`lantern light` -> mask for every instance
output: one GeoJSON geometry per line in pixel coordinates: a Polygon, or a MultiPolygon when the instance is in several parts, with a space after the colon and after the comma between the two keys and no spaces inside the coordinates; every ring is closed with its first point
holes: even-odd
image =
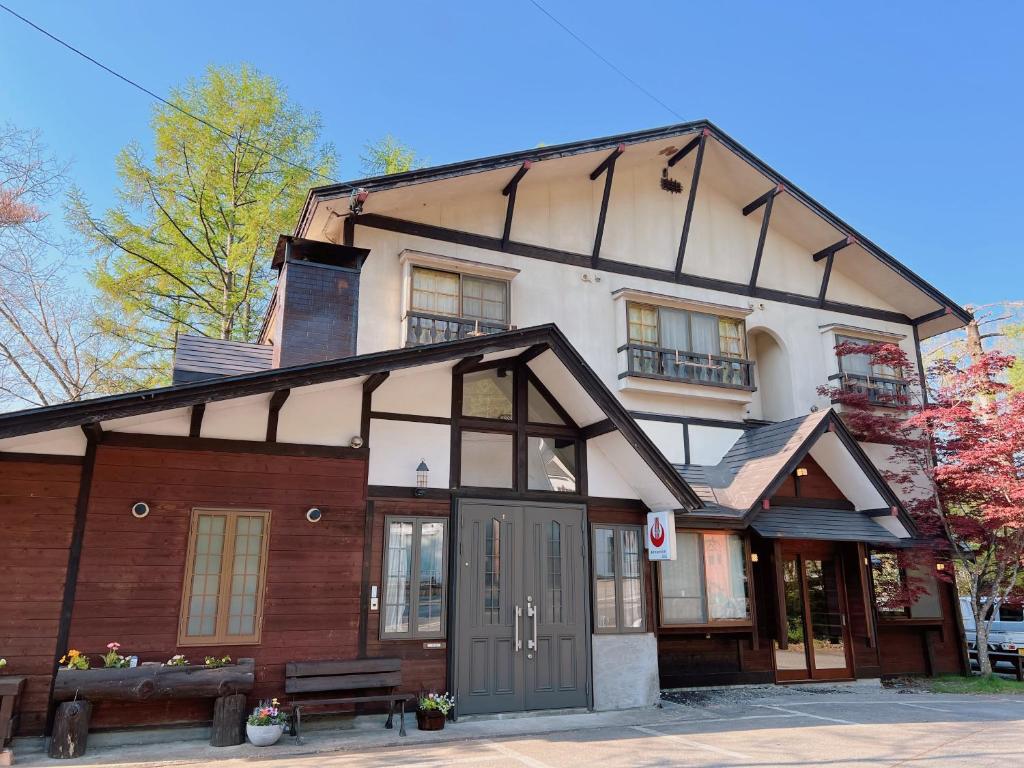
{"type": "Polygon", "coordinates": [[[425,459],[422,459],[416,469],[416,483],[415,496],[421,496],[425,495],[425,491],[428,486],[429,476],[429,467],[425,464],[425,459]]]}
{"type": "Polygon", "coordinates": [[[796,470],[796,477],[806,477],[808,474],[808,469],[804,467],[798,467],[796,470]]]}

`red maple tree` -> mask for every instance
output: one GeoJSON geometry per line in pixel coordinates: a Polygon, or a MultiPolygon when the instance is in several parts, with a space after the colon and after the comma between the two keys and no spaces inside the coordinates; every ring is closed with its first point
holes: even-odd
{"type": "MultiPolygon", "coordinates": [[[[882,472],[900,496],[923,537],[925,546],[900,550],[895,554],[905,572],[920,560],[954,563],[959,588],[969,599],[977,631],[978,660],[982,674],[991,674],[988,641],[993,615],[1002,602],[1019,601],[1024,555],[1024,393],[1011,391],[1005,377],[1015,358],[999,353],[978,353],[964,366],[945,359],[930,367],[926,383],[912,372],[916,370],[900,347],[890,343],[843,343],[836,346],[837,356],[868,355],[871,369],[893,371],[905,384],[896,385],[889,377],[857,377],[819,388],[819,392],[841,406],[840,415],[860,441],[889,446],[890,464],[882,472]]],[[[880,609],[914,602],[925,587],[910,580],[895,580],[879,597],[880,609]]],[[[953,578],[953,568],[937,571],[939,578],[953,578]]]]}

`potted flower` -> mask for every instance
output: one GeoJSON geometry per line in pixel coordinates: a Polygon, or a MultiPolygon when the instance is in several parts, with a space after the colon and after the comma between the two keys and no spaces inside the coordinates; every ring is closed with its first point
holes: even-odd
{"type": "Polygon", "coordinates": [[[440,694],[432,692],[419,697],[417,712],[417,723],[420,730],[430,731],[443,729],[447,716],[454,706],[455,700],[449,693],[440,694]]]}
{"type": "Polygon", "coordinates": [[[255,708],[247,720],[246,731],[249,742],[256,746],[268,746],[277,742],[281,736],[288,722],[288,715],[280,710],[279,701],[275,698],[269,701],[263,701],[255,708]]]}

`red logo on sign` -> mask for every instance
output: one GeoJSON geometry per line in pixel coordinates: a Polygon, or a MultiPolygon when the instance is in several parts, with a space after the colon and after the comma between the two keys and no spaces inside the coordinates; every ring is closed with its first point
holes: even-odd
{"type": "Polygon", "coordinates": [[[660,520],[656,518],[650,530],[650,542],[655,548],[659,548],[664,544],[665,538],[665,532],[660,520]]]}

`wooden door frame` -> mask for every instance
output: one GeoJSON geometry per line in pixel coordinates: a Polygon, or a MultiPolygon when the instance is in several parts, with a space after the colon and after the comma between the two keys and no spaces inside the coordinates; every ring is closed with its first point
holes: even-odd
{"type": "MultiPolygon", "coordinates": [[[[844,570],[844,553],[840,542],[800,540],[784,540],[777,549],[779,560],[776,570],[777,592],[781,599],[785,589],[783,578],[784,562],[788,559],[794,559],[797,564],[800,583],[804,629],[805,655],[807,666],[807,677],[797,677],[800,673],[794,670],[779,670],[776,665],[774,646],[772,656],[772,662],[777,683],[811,682],[854,679],[854,675],[849,607],[844,570]],[[806,568],[806,559],[833,560],[837,594],[840,609],[846,666],[841,669],[816,670],[813,643],[813,623],[811,619],[806,568]]],[[[781,631],[785,631],[788,625],[788,617],[780,617],[779,626],[781,631]]],[[[779,599],[779,610],[785,610],[785,600],[779,599]]]]}

